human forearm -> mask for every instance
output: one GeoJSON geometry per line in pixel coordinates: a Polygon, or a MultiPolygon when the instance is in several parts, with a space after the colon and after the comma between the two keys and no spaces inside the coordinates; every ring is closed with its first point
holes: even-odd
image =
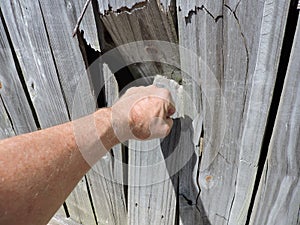
{"type": "Polygon", "coordinates": [[[87,117],[72,122],[31,133],[18,136],[0,141],[0,224],[33,224],[45,224],[57,209],[63,202],[84,174],[88,171],[91,165],[84,159],[83,154],[77,146],[76,139],[80,135],[86,138],[81,139],[83,145],[87,146],[96,141],[91,139],[96,134],[89,134],[90,129],[85,129],[86,121],[97,121],[97,129],[98,141],[105,138],[103,149],[99,145],[97,149],[90,149],[92,155],[95,162],[106,153],[106,149],[110,149],[112,145],[117,144],[118,140],[114,136],[109,122],[110,116],[110,109],[102,109],[87,117]],[[75,128],[83,125],[82,129],[75,128]]]}
{"type": "Polygon", "coordinates": [[[142,140],[165,137],[169,132],[173,122],[170,117],[175,111],[170,94],[167,90],[152,86],[129,89],[111,108],[100,109],[93,114],[68,123],[32,133],[0,141],[0,224],[11,225],[40,225],[45,224],[55,212],[85,173],[114,145],[129,139],[138,139],[142,140]]]}

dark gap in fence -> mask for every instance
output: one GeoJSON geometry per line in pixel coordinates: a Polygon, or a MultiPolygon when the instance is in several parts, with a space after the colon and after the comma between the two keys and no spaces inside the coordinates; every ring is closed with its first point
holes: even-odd
{"type": "Polygon", "coordinates": [[[70,215],[66,202],[64,202],[63,205],[64,210],[67,218],[71,217],[70,216],[70,215]]]}
{"type": "Polygon", "coordinates": [[[96,26],[97,30],[98,40],[100,44],[101,52],[104,53],[115,47],[116,47],[109,33],[105,27],[100,17],[101,13],[99,11],[99,5],[97,0],[92,0],[92,4],[95,21],[96,26]]]}
{"type": "Polygon", "coordinates": [[[2,102],[4,109],[4,110],[7,115],[9,121],[9,125],[10,124],[12,129],[14,133],[14,135],[17,135],[17,133],[16,133],[12,119],[6,106],[4,103],[3,99],[0,93],[0,101],[2,102]]]}
{"type": "Polygon", "coordinates": [[[10,48],[14,61],[14,62],[18,75],[20,81],[26,97],[28,103],[30,108],[36,125],[38,129],[42,129],[41,128],[36,111],[33,104],[32,100],[31,100],[29,92],[27,88],[25,79],[20,66],[15,50],[8,30],[6,22],[2,13],[1,8],[0,9],[0,15],[1,21],[4,27],[5,33],[7,37],[10,48]]]}
{"type": "Polygon", "coordinates": [[[101,72],[102,67],[99,64],[98,66],[96,60],[101,56],[100,52],[97,51],[87,44],[86,40],[84,38],[84,33],[83,31],[79,32],[78,30],[77,34],[79,45],[85,65],[88,71],[89,77],[90,80],[96,95],[97,100],[97,104],[99,108],[108,106],[107,105],[106,98],[105,94],[104,79],[101,72]]]}
{"type": "Polygon", "coordinates": [[[128,209],[128,169],[126,169],[129,161],[128,162],[129,157],[128,148],[128,144],[122,144],[122,159],[123,167],[122,172],[123,170],[123,186],[125,201],[126,209],[128,209]]]}
{"type": "Polygon", "coordinates": [[[63,99],[66,107],[66,109],[68,116],[69,120],[71,120],[71,115],[68,107],[67,106],[67,100],[62,84],[59,74],[58,69],[54,55],[50,40],[49,32],[48,32],[44,15],[40,2],[38,0],[39,10],[40,8],[43,24],[47,38],[47,41],[50,49],[51,55],[51,57],[53,61],[54,65],[58,80],[61,92],[62,92],[63,99]]]}
{"type": "Polygon", "coordinates": [[[248,211],[246,225],[249,225],[252,211],[257,193],[260,181],[263,173],[263,169],[265,164],[269,146],[270,141],[272,137],[273,130],[279,105],[283,87],[288,65],[293,43],[294,37],[296,31],[298,16],[297,4],[297,0],[292,0],[289,9],[286,26],[282,47],[278,69],[273,94],[271,105],[269,111],[268,119],[265,130],[258,166],[257,174],[252,195],[251,200],[248,211]]]}
{"type": "Polygon", "coordinates": [[[89,183],[86,176],[84,176],[87,190],[89,199],[90,201],[91,206],[95,221],[95,224],[97,225],[98,223],[97,217],[96,215],[95,208],[94,206],[92,197],[90,189],[89,183]]]}
{"type": "MultiPolygon", "coordinates": [[[[95,20],[97,28],[98,35],[98,39],[100,44],[101,50],[101,54],[104,54],[110,50],[116,47],[117,47],[113,41],[113,40],[107,29],[105,27],[100,17],[101,13],[99,12],[99,8],[98,1],[94,0],[92,0],[92,3],[95,20]]],[[[127,66],[113,73],[117,81],[119,87],[119,91],[120,91],[126,86],[135,80],[132,74],[127,66]]],[[[110,58],[110,59],[105,61],[104,63],[106,63],[111,70],[111,71],[115,71],[113,67],[113,65],[119,65],[118,61],[120,64],[125,65],[125,63],[123,63],[123,57],[119,54],[114,54],[114,58],[110,58]]]]}
{"type": "Polygon", "coordinates": [[[177,183],[176,192],[175,191],[176,195],[176,210],[175,217],[175,221],[174,225],[179,225],[180,223],[180,219],[179,214],[180,216],[179,203],[179,179],[178,172],[173,178],[174,180],[177,179],[177,183]]]}
{"type": "Polygon", "coordinates": [[[176,33],[177,35],[177,39],[179,36],[178,23],[177,8],[177,1],[175,0],[171,0],[170,3],[168,13],[170,13],[171,17],[172,17],[176,33]]]}

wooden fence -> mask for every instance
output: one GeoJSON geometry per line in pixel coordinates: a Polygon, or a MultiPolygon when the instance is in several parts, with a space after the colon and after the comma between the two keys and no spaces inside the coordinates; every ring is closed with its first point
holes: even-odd
{"type": "MultiPolygon", "coordinates": [[[[126,224],[141,225],[146,224],[219,225],[223,224],[240,225],[254,224],[259,225],[300,225],[300,185],[299,181],[300,165],[300,24],[296,0],[207,0],[151,0],[139,2],[132,0],[91,0],[82,18],[76,37],[72,37],[73,30],[85,4],[84,0],[61,0],[57,1],[43,0],[25,0],[19,1],[1,0],[0,5],[0,139],[41,129],[65,122],[93,112],[96,106],[111,105],[118,96],[118,90],[137,78],[161,74],[173,79],[180,83],[203,120],[203,125],[187,116],[176,120],[170,135],[163,141],[156,140],[144,142],[132,141],[117,146],[94,166],[79,183],[52,220],[52,224],[101,224],[122,225],[126,224]],[[116,47],[129,43],[143,40],[157,40],[177,44],[183,48],[174,49],[165,56],[173,59],[181,67],[175,68],[162,62],[144,62],[134,63],[114,72],[110,61],[126,60],[126,53],[119,51],[120,57],[103,63],[95,69],[99,77],[91,76],[92,71],[86,69],[98,58],[116,47]],[[73,113],[74,93],[78,93],[79,110],[73,113]],[[105,80],[105,91],[98,95],[95,87],[105,80]],[[191,54],[183,53],[186,49],[192,52],[204,62],[205,67],[191,54]],[[184,160],[183,164],[175,174],[173,168],[184,160]],[[180,68],[187,68],[191,74],[183,73],[180,68]],[[177,156],[167,161],[170,155],[177,156]]],[[[149,46],[148,53],[153,57],[161,51],[157,46],[149,46]]],[[[192,110],[188,102],[181,102],[185,112],[192,110]]]]}

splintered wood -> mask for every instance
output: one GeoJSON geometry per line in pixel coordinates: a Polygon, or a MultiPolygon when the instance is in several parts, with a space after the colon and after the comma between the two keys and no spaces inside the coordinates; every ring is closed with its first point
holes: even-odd
{"type": "Polygon", "coordinates": [[[137,1],[133,0],[83,0],[53,1],[47,0],[33,1],[0,1],[0,139],[45,128],[83,116],[96,111],[98,94],[103,85],[105,96],[100,104],[110,106],[117,100],[123,86],[152,84],[169,89],[177,110],[173,117],[174,125],[168,137],[144,142],[131,140],[115,147],[84,176],[66,201],[65,208],[61,207],[50,224],[169,225],[240,225],[281,224],[298,225],[300,218],[299,150],[300,106],[300,18],[298,21],[293,46],[287,48],[285,37],[294,35],[291,22],[297,16],[297,1],[280,0],[247,1],[225,0],[208,1],[162,0],[137,1]],[[135,81],[131,83],[114,75],[124,68],[135,81]],[[292,48],[287,68],[283,69],[281,58],[292,48]],[[282,93],[273,93],[280,80],[283,86],[282,93]],[[274,113],[273,125],[268,122],[274,113]],[[77,36],[72,37],[74,26],[77,36]],[[276,103],[274,112],[269,110],[276,103]],[[277,101],[273,95],[280,95],[277,101]],[[102,56],[97,61],[95,55],[102,56]],[[96,62],[92,68],[90,61],[96,62]],[[265,133],[270,133],[269,141],[265,133]]]}

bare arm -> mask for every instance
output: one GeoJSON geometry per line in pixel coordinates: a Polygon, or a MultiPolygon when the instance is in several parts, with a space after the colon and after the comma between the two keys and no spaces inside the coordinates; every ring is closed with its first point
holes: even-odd
{"type": "Polygon", "coordinates": [[[50,128],[0,141],[0,224],[12,225],[16,224],[20,225],[25,224],[35,225],[46,224],[70,193],[78,182],[96,161],[100,159],[107,151],[120,142],[131,138],[148,139],[167,135],[172,125],[172,121],[169,117],[175,110],[171,103],[169,93],[165,90],[151,86],[131,89],[111,108],[100,109],[93,114],[75,121],[50,128]]]}

